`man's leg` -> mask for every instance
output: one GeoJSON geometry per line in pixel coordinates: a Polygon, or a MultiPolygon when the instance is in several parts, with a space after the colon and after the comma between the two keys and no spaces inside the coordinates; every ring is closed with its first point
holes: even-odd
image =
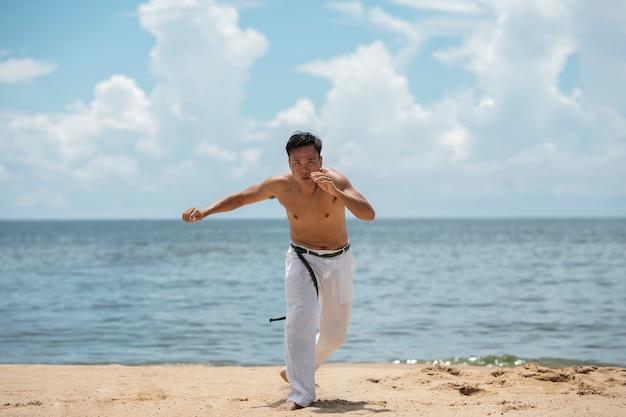
{"type": "Polygon", "coordinates": [[[316,333],[318,321],[317,306],[317,295],[309,273],[294,253],[290,250],[287,257],[287,265],[285,285],[285,292],[287,308],[284,339],[287,376],[292,388],[287,400],[296,404],[300,407],[307,407],[315,398],[315,351],[316,333]]]}
{"type": "Polygon", "coordinates": [[[351,253],[346,253],[338,263],[337,268],[333,270],[329,276],[324,277],[320,290],[319,299],[320,308],[319,333],[316,348],[316,370],[327,360],[329,356],[341,346],[346,340],[352,308],[352,291],[353,273],[355,262],[351,253]]]}
{"type": "Polygon", "coordinates": [[[315,371],[327,360],[330,355],[340,347],[346,340],[351,312],[352,303],[340,304],[323,301],[321,305],[319,338],[317,342],[315,354],[315,371]]]}

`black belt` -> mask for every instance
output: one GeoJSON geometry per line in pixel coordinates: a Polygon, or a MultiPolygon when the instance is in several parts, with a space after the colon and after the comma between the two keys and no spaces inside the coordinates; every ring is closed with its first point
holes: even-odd
{"type": "Polygon", "coordinates": [[[318,257],[325,258],[332,258],[340,255],[344,253],[351,248],[349,242],[337,251],[331,253],[321,254],[299,246],[297,246],[292,243],[291,246],[296,252],[298,254],[307,253],[318,257]]]}
{"type": "MultiPolygon", "coordinates": [[[[313,283],[315,287],[317,296],[319,297],[318,281],[312,268],[309,263],[303,256],[304,253],[323,258],[332,258],[340,255],[344,253],[351,248],[349,242],[337,251],[331,253],[321,254],[299,246],[297,246],[292,243],[291,246],[300,260],[305,266],[309,272],[311,276],[313,283]]],[[[281,317],[276,319],[270,318],[269,320],[270,322],[283,320],[287,317],[281,317]]]]}

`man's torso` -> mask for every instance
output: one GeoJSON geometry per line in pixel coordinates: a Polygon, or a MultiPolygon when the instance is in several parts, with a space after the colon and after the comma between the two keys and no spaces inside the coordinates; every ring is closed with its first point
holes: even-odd
{"type": "Polygon", "coordinates": [[[338,249],[342,247],[348,242],[348,238],[345,220],[345,207],[338,199],[316,186],[312,192],[304,192],[298,183],[287,173],[281,180],[280,192],[276,193],[276,197],[286,210],[290,226],[291,239],[294,244],[303,246],[312,249],[338,249]]]}

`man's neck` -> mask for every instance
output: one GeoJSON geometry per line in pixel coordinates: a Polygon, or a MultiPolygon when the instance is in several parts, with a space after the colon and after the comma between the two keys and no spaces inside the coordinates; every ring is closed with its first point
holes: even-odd
{"type": "Polygon", "coordinates": [[[318,187],[318,185],[314,182],[310,183],[312,184],[304,185],[300,184],[300,190],[302,194],[307,196],[311,196],[317,191],[318,187]]]}

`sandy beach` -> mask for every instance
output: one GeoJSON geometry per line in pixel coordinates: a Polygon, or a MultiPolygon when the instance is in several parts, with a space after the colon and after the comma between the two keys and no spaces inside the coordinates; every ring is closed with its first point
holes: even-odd
{"type": "Polygon", "coordinates": [[[283,402],[290,386],[279,378],[280,367],[210,367],[194,365],[179,366],[63,365],[0,365],[0,416],[82,416],[225,416],[271,416],[294,413],[297,417],[339,413],[345,415],[434,416],[602,416],[611,417],[626,416],[626,368],[584,366],[552,368],[532,364],[514,368],[493,368],[464,366],[369,364],[330,364],[322,367],[317,375],[317,400],[308,408],[292,412],[277,411],[276,407],[283,402]]]}

